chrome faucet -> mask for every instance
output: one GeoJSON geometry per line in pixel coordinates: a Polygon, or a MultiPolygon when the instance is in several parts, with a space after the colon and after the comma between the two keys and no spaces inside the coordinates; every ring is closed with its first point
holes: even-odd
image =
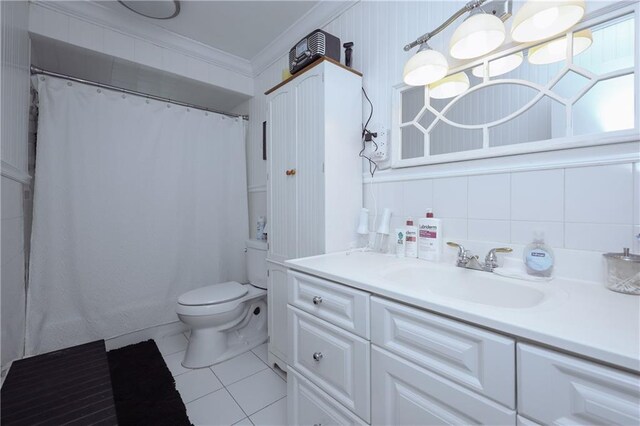
{"type": "Polygon", "coordinates": [[[458,255],[456,263],[456,266],[464,268],[488,272],[493,272],[494,269],[498,267],[497,257],[497,253],[508,253],[512,252],[512,249],[507,247],[494,248],[489,251],[485,257],[484,263],[480,262],[477,255],[473,255],[470,251],[465,249],[462,245],[454,242],[447,242],[448,246],[458,249],[458,255]]]}

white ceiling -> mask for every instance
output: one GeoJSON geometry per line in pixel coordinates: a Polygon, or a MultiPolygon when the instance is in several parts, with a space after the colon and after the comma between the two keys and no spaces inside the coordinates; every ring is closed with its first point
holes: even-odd
{"type": "Polygon", "coordinates": [[[167,20],[159,20],[139,16],[114,0],[96,2],[118,13],[134,16],[142,22],[160,26],[172,32],[240,57],[250,60],[278,36],[314,7],[319,1],[296,0],[278,1],[269,0],[255,1],[236,0],[232,1],[211,1],[181,0],[181,12],[177,17],[167,20]]]}

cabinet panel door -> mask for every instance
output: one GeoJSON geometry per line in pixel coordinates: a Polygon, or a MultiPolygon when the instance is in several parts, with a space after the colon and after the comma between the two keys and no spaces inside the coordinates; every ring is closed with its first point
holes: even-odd
{"type": "MultiPolygon", "coordinates": [[[[269,262],[267,295],[268,301],[268,325],[269,341],[268,348],[270,352],[283,361],[287,362],[286,354],[288,343],[287,318],[287,269],[279,265],[269,262]]],[[[280,366],[284,370],[287,366],[280,366]]]]}
{"type": "Polygon", "coordinates": [[[373,345],[371,349],[372,402],[372,425],[430,425],[441,424],[464,425],[479,424],[502,425],[516,425],[516,413],[459,385],[373,345]]]}
{"type": "Polygon", "coordinates": [[[296,184],[297,240],[297,257],[305,257],[325,253],[324,178],[324,128],[325,124],[324,103],[324,85],[322,81],[322,67],[316,67],[292,82],[295,84],[296,111],[296,171],[295,180],[296,184]]]}
{"type": "Polygon", "coordinates": [[[640,377],[571,356],[525,344],[518,344],[518,412],[527,417],[543,424],[601,424],[640,425],[640,377]]]}
{"type": "Polygon", "coordinates": [[[289,329],[291,334],[289,354],[289,365],[357,415],[366,421],[370,420],[370,381],[369,342],[289,305],[288,310],[289,329]]]}
{"type": "Polygon", "coordinates": [[[365,425],[366,423],[348,410],[316,386],[293,369],[289,369],[287,380],[288,385],[287,398],[288,424],[297,426],[318,425],[326,426],[339,425],[365,425]]]}
{"type": "Polygon", "coordinates": [[[515,343],[513,339],[418,309],[376,297],[371,298],[372,342],[466,387],[490,398],[515,410],[515,343]]]}
{"type": "Polygon", "coordinates": [[[296,246],[296,219],[295,176],[288,172],[296,168],[296,137],[295,132],[296,112],[294,92],[289,88],[282,88],[269,98],[268,107],[268,159],[269,163],[268,174],[268,188],[269,252],[269,257],[274,260],[279,261],[297,257],[296,246]]]}

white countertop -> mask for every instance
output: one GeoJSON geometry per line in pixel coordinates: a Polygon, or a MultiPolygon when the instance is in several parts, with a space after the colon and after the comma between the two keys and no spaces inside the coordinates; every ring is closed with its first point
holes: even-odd
{"type": "Polygon", "coordinates": [[[640,297],[615,293],[598,284],[558,278],[548,282],[531,282],[489,275],[512,285],[541,289],[545,294],[545,300],[537,306],[526,308],[508,308],[470,302],[435,294],[428,290],[429,275],[439,280],[451,273],[451,286],[461,279],[472,282],[490,274],[486,272],[468,270],[441,263],[435,263],[417,259],[400,259],[392,256],[366,252],[343,252],[286,261],[287,267],[372,293],[518,337],[598,360],[640,373],[640,297]],[[405,268],[419,267],[423,274],[419,283],[414,280],[389,280],[389,271],[405,268]]]}

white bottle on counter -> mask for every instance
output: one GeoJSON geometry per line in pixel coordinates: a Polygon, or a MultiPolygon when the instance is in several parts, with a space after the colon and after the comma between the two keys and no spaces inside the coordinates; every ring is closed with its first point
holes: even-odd
{"type": "Polygon", "coordinates": [[[427,217],[419,219],[418,234],[418,252],[419,258],[434,261],[439,261],[441,256],[442,248],[442,228],[441,219],[434,218],[432,209],[427,209],[426,216],[427,217]]]}
{"type": "Polygon", "coordinates": [[[405,257],[405,229],[403,228],[396,228],[395,230],[396,244],[396,257],[401,258],[405,257]]]}
{"type": "Polygon", "coordinates": [[[405,256],[409,258],[416,258],[418,254],[417,239],[418,230],[414,223],[412,218],[408,218],[406,221],[405,234],[405,256]]]}

